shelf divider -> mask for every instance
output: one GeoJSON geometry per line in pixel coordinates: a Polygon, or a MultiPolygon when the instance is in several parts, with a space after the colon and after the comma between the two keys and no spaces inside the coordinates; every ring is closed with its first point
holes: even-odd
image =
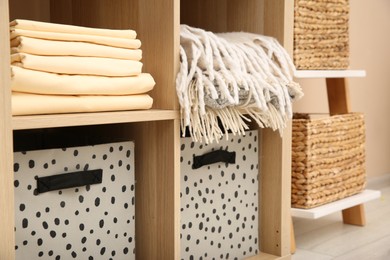
{"type": "Polygon", "coordinates": [[[0,241],[0,259],[15,259],[15,246],[14,241],[15,237],[14,226],[14,184],[13,169],[13,157],[12,150],[13,145],[12,140],[11,117],[11,100],[10,79],[10,73],[9,66],[10,62],[9,43],[9,5],[8,7],[9,1],[1,0],[0,5],[1,14],[0,17],[0,98],[0,138],[1,142],[0,155],[0,233],[3,237],[0,241]]]}

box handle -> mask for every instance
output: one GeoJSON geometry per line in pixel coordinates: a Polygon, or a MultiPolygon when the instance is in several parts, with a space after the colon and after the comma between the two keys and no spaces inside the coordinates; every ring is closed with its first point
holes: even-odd
{"type": "Polygon", "coordinates": [[[236,154],[236,152],[230,152],[223,150],[217,150],[198,156],[194,155],[193,160],[192,169],[197,169],[205,165],[221,162],[235,164],[236,154]]]}
{"type": "Polygon", "coordinates": [[[91,170],[74,172],[48,176],[36,178],[37,182],[37,194],[45,192],[82,186],[86,185],[97,184],[102,183],[102,169],[98,169],[94,170],[91,170]]]}

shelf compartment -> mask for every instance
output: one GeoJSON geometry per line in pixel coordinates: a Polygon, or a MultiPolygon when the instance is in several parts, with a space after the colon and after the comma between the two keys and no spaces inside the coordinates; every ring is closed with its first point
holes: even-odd
{"type": "Polygon", "coordinates": [[[372,200],[380,198],[382,192],[375,190],[365,190],[358,194],[324,205],[311,209],[305,209],[291,208],[291,213],[293,217],[296,217],[310,219],[317,219],[324,216],[346,209],[359,205],[372,200]]]}
{"type": "Polygon", "coordinates": [[[144,122],[179,119],[179,112],[175,110],[164,110],[152,109],[150,110],[128,111],[110,112],[88,113],[60,114],[21,116],[13,116],[12,121],[12,126],[13,130],[33,129],[57,127],[78,126],[119,123],[144,122]]]}
{"type": "Polygon", "coordinates": [[[365,77],[366,75],[366,71],[364,70],[296,70],[294,74],[295,78],[342,78],[361,77],[365,77]]]}
{"type": "MultiPolygon", "coordinates": [[[[284,213],[289,212],[291,203],[290,197],[291,173],[291,125],[284,130],[283,138],[271,129],[265,129],[261,131],[262,140],[260,145],[263,152],[260,159],[261,173],[259,182],[261,183],[260,206],[260,247],[262,253],[249,259],[287,259],[290,255],[290,235],[289,228],[291,220],[290,215],[284,213]]],[[[268,0],[260,1],[248,0],[236,1],[222,0],[214,1],[195,0],[191,1],[180,1],[180,23],[199,28],[216,33],[223,32],[243,31],[275,37],[291,55],[293,44],[293,18],[294,2],[282,0],[268,0]]]]}

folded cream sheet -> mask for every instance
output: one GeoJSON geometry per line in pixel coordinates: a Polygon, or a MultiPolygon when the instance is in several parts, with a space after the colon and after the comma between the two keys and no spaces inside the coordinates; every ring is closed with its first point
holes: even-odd
{"type": "Polygon", "coordinates": [[[31,30],[36,31],[59,32],[65,33],[80,34],[93,35],[115,37],[119,38],[136,39],[136,31],[129,29],[125,30],[117,29],[109,29],[91,28],[87,27],[70,25],[51,23],[20,19],[17,19],[9,23],[11,28],[31,30]]]}
{"type": "Polygon", "coordinates": [[[67,96],[45,95],[40,95],[12,92],[12,115],[24,115],[47,114],[67,113],[88,112],[118,111],[125,110],[129,110],[150,109],[152,106],[153,100],[150,96],[146,94],[122,96],[67,96]]]}
{"type": "Polygon", "coordinates": [[[19,36],[11,40],[11,53],[17,53],[19,52],[37,55],[54,56],[73,56],[96,57],[103,57],[121,59],[135,60],[139,61],[142,57],[142,51],[139,49],[130,49],[114,47],[90,43],[80,42],[73,42],[59,41],[40,39],[23,36],[19,36]]]}
{"type": "Polygon", "coordinates": [[[141,47],[141,41],[138,39],[130,39],[120,38],[105,36],[93,35],[79,34],[69,33],[55,32],[39,31],[19,29],[15,28],[11,28],[10,33],[10,38],[13,39],[19,36],[25,36],[34,38],[63,41],[82,42],[86,42],[116,47],[131,49],[137,49],[141,47]]]}
{"type": "Polygon", "coordinates": [[[124,77],[110,77],[83,75],[64,75],[53,73],[44,72],[26,69],[15,66],[11,66],[12,73],[11,82],[11,87],[12,91],[40,94],[67,95],[128,95],[145,93],[153,89],[155,82],[152,76],[147,73],[142,73],[136,76],[124,77]]]}
{"type": "Polygon", "coordinates": [[[79,75],[88,75],[111,76],[130,76],[139,75],[142,70],[142,63],[138,61],[95,57],[46,56],[42,56],[22,53],[11,54],[11,64],[17,66],[29,69],[62,74],[79,75]]]}

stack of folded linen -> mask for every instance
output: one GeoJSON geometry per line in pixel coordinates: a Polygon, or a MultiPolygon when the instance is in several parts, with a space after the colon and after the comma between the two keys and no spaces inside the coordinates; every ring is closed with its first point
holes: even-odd
{"type": "Polygon", "coordinates": [[[142,73],[142,53],[140,49],[141,43],[134,30],[118,30],[91,28],[24,20],[15,20],[10,23],[11,53],[11,65],[12,111],[13,115],[41,114],[108,111],[146,109],[152,108],[153,99],[146,93],[154,88],[155,82],[152,76],[147,73],[142,73]]]}

